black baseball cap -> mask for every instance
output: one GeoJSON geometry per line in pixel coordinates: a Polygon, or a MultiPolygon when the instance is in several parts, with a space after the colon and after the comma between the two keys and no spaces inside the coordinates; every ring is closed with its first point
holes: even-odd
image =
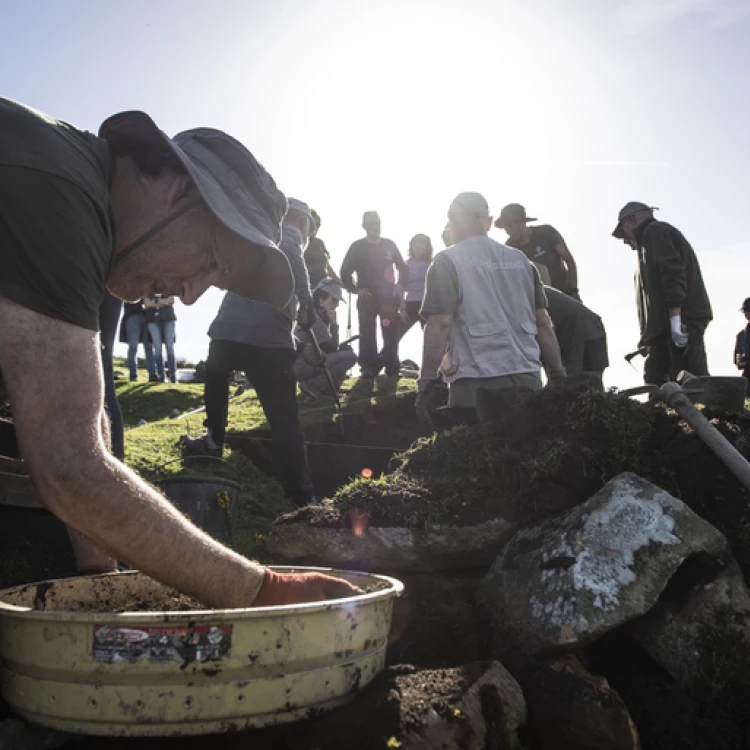
{"type": "Polygon", "coordinates": [[[624,234],[621,226],[623,221],[633,215],[641,211],[651,211],[658,210],[658,208],[650,206],[644,203],[635,201],[631,201],[623,206],[618,215],[618,223],[613,232],[612,236],[618,239],[624,239],[624,234]]]}
{"type": "Polygon", "coordinates": [[[287,200],[270,175],[248,150],[237,140],[222,131],[210,128],[198,128],[184,131],[170,138],[160,130],[150,116],[141,111],[126,111],[108,118],[100,127],[99,136],[115,145],[133,145],[142,144],[171,151],[181,162],[209,209],[222,224],[248,242],[250,246],[263,252],[264,262],[243,277],[232,281],[226,289],[249,299],[283,308],[291,298],[294,282],[289,262],[278,246],[281,234],[281,223],[287,210],[287,200]]]}
{"type": "Polygon", "coordinates": [[[745,299],[740,310],[741,312],[745,312],[750,311],[750,297],[745,299]]]}
{"type": "Polygon", "coordinates": [[[525,207],[520,204],[514,203],[506,205],[502,210],[498,218],[494,223],[497,228],[505,228],[509,223],[516,222],[531,222],[538,220],[535,218],[527,217],[525,207]]]}

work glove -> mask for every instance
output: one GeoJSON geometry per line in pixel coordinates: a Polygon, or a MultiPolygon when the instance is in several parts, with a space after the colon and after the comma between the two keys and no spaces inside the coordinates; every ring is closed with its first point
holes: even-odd
{"type": "Polygon", "coordinates": [[[685,348],[689,342],[686,328],[682,323],[680,315],[670,316],[670,330],[672,341],[677,348],[685,348]]]}
{"type": "Polygon", "coordinates": [[[317,314],[314,303],[311,300],[308,302],[300,304],[300,306],[297,317],[297,322],[301,330],[308,331],[312,328],[315,322],[317,314]]]}
{"type": "Polygon", "coordinates": [[[254,607],[277,606],[323,601],[362,594],[362,590],[345,580],[315,572],[287,573],[277,573],[265,567],[265,578],[260,590],[252,605],[254,607]]]}
{"type": "Polygon", "coordinates": [[[418,389],[415,406],[418,423],[423,431],[431,433],[434,429],[432,419],[432,399],[437,387],[437,379],[431,378],[420,378],[418,381],[418,389]]]}

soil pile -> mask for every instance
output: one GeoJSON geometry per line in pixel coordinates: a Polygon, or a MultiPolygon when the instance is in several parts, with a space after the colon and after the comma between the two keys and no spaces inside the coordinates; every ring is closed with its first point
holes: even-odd
{"type": "MultiPolygon", "coordinates": [[[[338,491],[330,505],[305,508],[279,518],[278,524],[305,522],[317,526],[336,528],[367,524],[377,526],[420,526],[437,523],[471,525],[497,517],[498,513],[523,525],[554,516],[584,502],[614,476],[629,470],[678,497],[727,536],[746,577],[750,581],[750,515],[747,492],[685,423],[661,404],[644,404],[613,393],[548,388],[520,399],[517,394],[499,392],[490,421],[475,426],[460,426],[419,441],[397,458],[395,471],[378,479],[358,478],[338,491]]],[[[750,456],[750,417],[707,408],[704,412],[743,455],[750,456]]]]}

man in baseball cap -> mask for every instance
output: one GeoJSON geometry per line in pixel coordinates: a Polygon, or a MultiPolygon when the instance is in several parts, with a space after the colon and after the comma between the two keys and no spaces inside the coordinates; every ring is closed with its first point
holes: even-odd
{"type": "Polygon", "coordinates": [[[293,284],[288,262],[276,245],[287,202],[268,173],[239,142],[220,131],[200,127],[168,138],[144,112],[126,112],[105,121],[98,137],[10,100],[0,99],[0,245],[3,249],[0,282],[0,368],[12,407],[20,451],[41,502],[87,541],[91,558],[97,552],[103,570],[113,569],[116,558],[214,607],[237,607],[324,599],[331,590],[351,592],[352,586],[335,578],[279,575],[228,550],[195,528],[161,495],[111,455],[106,444],[97,312],[106,287],[125,300],[174,294],[190,305],[212,284],[281,308],[290,299],[293,284]]]}
{"type": "Polygon", "coordinates": [[[647,349],[644,364],[644,381],[648,384],[660,385],[676,378],[680,371],[685,370],[696,376],[709,375],[703,334],[712,318],[712,310],[696,254],[684,235],[672,225],[655,219],[653,213],[656,208],[642,202],[630,201],[621,208],[613,236],[627,243],[637,252],[636,297],[641,337],[638,347],[647,349]]]}
{"type": "Polygon", "coordinates": [[[506,245],[521,250],[532,263],[546,267],[549,273],[551,286],[567,294],[580,302],[576,263],[561,234],[553,227],[549,225],[528,226],[528,222],[536,222],[536,218],[527,217],[524,206],[515,203],[504,206],[494,226],[505,230],[508,236],[506,245]]]}

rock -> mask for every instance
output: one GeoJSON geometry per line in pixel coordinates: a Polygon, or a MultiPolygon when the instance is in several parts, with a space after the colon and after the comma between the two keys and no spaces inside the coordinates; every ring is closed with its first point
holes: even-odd
{"type": "Polygon", "coordinates": [[[73,740],[73,735],[63,733],[28,724],[18,719],[8,719],[0,722],[0,750],[55,750],[64,746],[73,740]]]}
{"type": "Polygon", "coordinates": [[[267,553],[284,561],[331,567],[400,572],[405,571],[416,572],[465,569],[489,565],[497,556],[503,546],[514,535],[515,527],[509,520],[498,518],[473,525],[459,526],[448,524],[438,524],[421,528],[371,526],[364,521],[359,528],[336,528],[314,527],[303,522],[276,524],[267,538],[267,553]]]}
{"type": "Polygon", "coordinates": [[[169,418],[170,416],[170,419],[175,419],[179,417],[181,413],[179,409],[175,408],[170,412],[169,418]]]}
{"type": "Polygon", "coordinates": [[[137,422],[136,427],[141,427],[146,425],[149,423],[143,418],[142,418],[137,422]]]}
{"type": "Polygon", "coordinates": [[[645,648],[651,657],[668,671],[681,686],[689,690],[698,688],[697,683],[704,674],[702,663],[704,656],[702,652],[707,629],[715,628],[719,622],[731,621],[734,636],[731,649],[748,651],[750,647],[750,591],[745,583],[737,563],[733,562],[709,583],[696,585],[673,600],[659,602],[644,619],[637,630],[636,638],[645,648]]]}
{"type": "Polygon", "coordinates": [[[571,655],[565,655],[550,662],[537,665],[522,681],[528,705],[530,732],[535,739],[534,747],[538,750],[639,750],[641,746],[637,730],[622,700],[603,677],[593,675],[585,669],[578,659],[571,655]]]}
{"type": "Polygon", "coordinates": [[[527,655],[557,651],[567,651],[598,638],[615,627],[647,613],[686,560],[690,576],[721,569],[730,562],[729,544],[724,536],[677,499],[638,476],[626,472],[613,479],[586,502],[566,514],[522,530],[509,542],[480,586],[477,600],[493,622],[497,652],[517,649],[527,655]]]}
{"type": "Polygon", "coordinates": [[[523,695],[517,682],[499,662],[475,662],[464,667],[438,670],[421,670],[407,666],[391,667],[371,684],[354,703],[316,720],[277,731],[273,746],[293,750],[385,750],[390,747],[405,750],[484,750],[488,748],[521,749],[515,732],[525,723],[526,710],[523,695]]]}

